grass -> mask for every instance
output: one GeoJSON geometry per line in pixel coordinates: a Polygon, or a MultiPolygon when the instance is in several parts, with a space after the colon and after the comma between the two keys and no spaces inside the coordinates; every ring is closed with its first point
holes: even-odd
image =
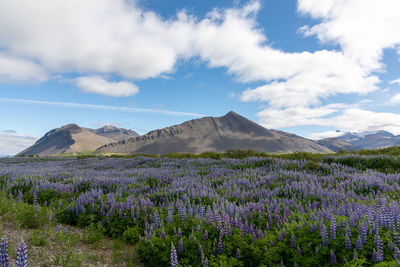
{"type": "Polygon", "coordinates": [[[127,243],[121,240],[113,240],[104,236],[99,225],[93,225],[85,229],[64,225],[57,224],[53,221],[49,221],[48,216],[49,211],[42,207],[38,212],[33,205],[8,199],[3,193],[0,193],[0,238],[5,237],[9,239],[9,252],[10,266],[14,266],[16,257],[16,250],[18,243],[24,240],[28,248],[28,266],[66,266],[70,267],[81,266],[143,266],[138,261],[135,255],[135,246],[127,243]]]}

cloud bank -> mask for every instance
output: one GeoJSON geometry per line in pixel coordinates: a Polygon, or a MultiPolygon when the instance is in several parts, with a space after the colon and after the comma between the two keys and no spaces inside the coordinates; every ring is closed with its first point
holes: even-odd
{"type": "Polygon", "coordinates": [[[6,131],[2,131],[4,132],[0,132],[0,155],[14,155],[22,151],[36,142],[38,139],[37,137],[28,135],[20,134],[14,132],[6,131]]]}
{"type": "MultiPolygon", "coordinates": [[[[261,1],[252,1],[243,6],[225,9],[214,9],[203,18],[198,18],[183,11],[177,13],[175,17],[165,19],[153,12],[139,8],[134,1],[114,0],[36,0],[1,0],[0,5],[0,82],[43,82],[53,74],[78,73],[82,76],[75,79],[76,86],[85,92],[120,97],[134,95],[140,90],[133,82],[156,77],[161,77],[173,73],[179,60],[190,60],[195,58],[207,63],[210,68],[222,67],[238,81],[243,83],[260,82],[264,85],[246,90],[239,95],[242,101],[267,103],[268,107],[258,113],[261,123],[268,128],[307,125],[338,125],[341,129],[362,130],[385,125],[399,132],[397,124],[398,114],[380,113],[359,109],[349,110],[324,106],[322,101],[339,94],[353,94],[364,95],[379,90],[379,80],[377,73],[384,70],[382,58],[384,49],[395,49],[400,52],[400,2],[396,0],[334,0],[330,1],[310,0],[297,0],[299,15],[309,16],[317,21],[316,25],[305,25],[298,30],[306,37],[315,35],[323,44],[334,45],[331,50],[309,51],[290,53],[271,47],[263,30],[257,22],[257,14],[261,7],[261,1]],[[356,125],[350,123],[359,120],[360,114],[370,116],[356,125]],[[118,76],[120,81],[109,81],[103,77],[118,76]]],[[[394,96],[393,103],[399,101],[394,96]]]]}

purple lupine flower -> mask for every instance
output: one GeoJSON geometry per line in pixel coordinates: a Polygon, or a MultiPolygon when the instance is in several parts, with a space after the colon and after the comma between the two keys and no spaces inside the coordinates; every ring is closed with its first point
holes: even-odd
{"type": "Polygon", "coordinates": [[[17,202],[21,202],[23,199],[23,194],[21,190],[19,190],[18,193],[17,198],[17,202]]]}
{"type": "Polygon", "coordinates": [[[158,214],[157,209],[154,213],[153,217],[154,219],[154,226],[156,229],[160,227],[161,223],[161,221],[159,213],[158,214]]]}
{"type": "Polygon", "coordinates": [[[358,255],[356,249],[354,249],[353,258],[354,259],[358,259],[358,255]]]}
{"type": "Polygon", "coordinates": [[[328,234],[325,226],[322,222],[322,224],[320,228],[320,235],[323,241],[322,244],[327,247],[329,245],[328,234]]]}
{"type": "Polygon", "coordinates": [[[400,234],[398,232],[394,232],[393,234],[393,238],[396,245],[399,246],[400,246],[400,234]]]}
{"type": "Polygon", "coordinates": [[[337,227],[335,218],[333,217],[331,221],[330,228],[330,239],[332,240],[336,240],[336,233],[337,227]]]}
{"type": "Polygon", "coordinates": [[[372,260],[375,262],[379,262],[380,261],[378,257],[378,254],[375,248],[374,247],[372,254],[372,260]]]}
{"type": "Polygon", "coordinates": [[[169,206],[171,207],[168,207],[168,211],[167,218],[168,223],[171,224],[173,221],[173,215],[174,211],[173,207],[169,206]]]}
{"type": "Polygon", "coordinates": [[[286,234],[286,232],[287,231],[283,230],[280,235],[278,239],[280,241],[281,241],[285,238],[286,234]]]}
{"type": "Polygon", "coordinates": [[[394,245],[391,239],[390,241],[389,239],[388,244],[387,246],[390,251],[393,251],[394,247],[394,245]]]}
{"type": "Polygon", "coordinates": [[[351,245],[351,241],[349,236],[346,232],[345,237],[345,247],[347,250],[351,250],[352,246],[351,245]]]}
{"type": "Polygon", "coordinates": [[[201,245],[199,245],[199,254],[201,258],[201,262],[203,263],[204,261],[204,251],[201,245]]]}
{"type": "Polygon", "coordinates": [[[268,222],[266,222],[266,225],[265,230],[268,231],[270,230],[270,226],[268,222]]]}
{"type": "Polygon", "coordinates": [[[296,238],[292,233],[291,240],[291,247],[296,248],[296,238]]]}
{"type": "Polygon", "coordinates": [[[208,240],[208,232],[206,229],[204,235],[204,240],[208,240]]]}
{"type": "Polygon", "coordinates": [[[236,253],[236,258],[239,259],[240,259],[240,250],[238,247],[236,253]]]}
{"type": "Polygon", "coordinates": [[[299,246],[298,244],[297,246],[297,252],[298,254],[302,254],[302,251],[300,247],[299,246]]]}
{"type": "Polygon", "coordinates": [[[0,266],[4,267],[8,267],[9,266],[8,251],[8,239],[6,238],[2,238],[0,245],[0,266]]]}
{"type": "Polygon", "coordinates": [[[335,253],[331,250],[331,254],[330,255],[331,259],[331,263],[334,265],[338,264],[337,263],[336,257],[335,253]]]}
{"type": "Polygon", "coordinates": [[[361,251],[363,248],[363,242],[361,236],[359,235],[357,240],[356,243],[356,249],[361,251]]]}
{"type": "Polygon", "coordinates": [[[375,260],[376,262],[380,262],[384,260],[383,253],[383,243],[378,232],[377,232],[374,237],[374,243],[376,247],[376,255],[375,260]]]}
{"type": "Polygon", "coordinates": [[[222,239],[219,239],[218,246],[218,254],[222,254],[223,250],[223,244],[222,239]]]}
{"type": "Polygon", "coordinates": [[[130,210],[131,215],[130,213],[131,219],[133,219],[135,218],[135,209],[133,205],[130,210]]]}
{"type": "Polygon", "coordinates": [[[34,191],[33,196],[33,200],[32,204],[36,206],[37,204],[38,206],[38,203],[36,191],[34,191]]]}
{"type": "Polygon", "coordinates": [[[180,240],[182,237],[182,232],[181,228],[178,228],[177,236],[180,240]]]}
{"type": "Polygon", "coordinates": [[[208,260],[206,257],[203,262],[203,267],[208,267],[208,260]]]}
{"type": "Polygon", "coordinates": [[[183,241],[181,238],[178,244],[178,252],[181,253],[183,252],[184,246],[183,241]]]}
{"type": "Polygon", "coordinates": [[[178,259],[176,250],[172,242],[171,245],[171,251],[170,255],[171,263],[171,267],[177,267],[178,265],[178,259]]]}
{"type": "Polygon", "coordinates": [[[26,245],[24,241],[21,241],[18,246],[17,249],[17,254],[16,263],[16,267],[27,267],[27,249],[26,245]]]}
{"type": "Polygon", "coordinates": [[[399,250],[398,246],[395,245],[394,248],[394,252],[393,257],[396,259],[400,259],[400,248],[399,250]]]}
{"type": "Polygon", "coordinates": [[[163,227],[160,234],[160,238],[165,239],[166,234],[164,229],[163,227]]]}
{"type": "Polygon", "coordinates": [[[359,233],[362,239],[363,244],[366,244],[367,240],[367,238],[368,226],[366,222],[362,222],[364,223],[360,223],[359,228],[359,233]]]}

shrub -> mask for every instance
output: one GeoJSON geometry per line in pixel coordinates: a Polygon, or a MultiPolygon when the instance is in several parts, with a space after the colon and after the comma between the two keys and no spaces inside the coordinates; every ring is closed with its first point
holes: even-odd
{"type": "Polygon", "coordinates": [[[131,244],[134,244],[138,242],[140,234],[139,233],[140,229],[137,227],[131,227],[124,231],[124,232],[122,236],[125,241],[131,244]]]}

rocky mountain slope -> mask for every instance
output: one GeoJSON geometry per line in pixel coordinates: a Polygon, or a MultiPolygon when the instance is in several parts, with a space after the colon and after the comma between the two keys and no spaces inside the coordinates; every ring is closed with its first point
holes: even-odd
{"type": "Polygon", "coordinates": [[[251,149],[255,151],[272,152],[288,152],[299,151],[321,153],[333,152],[331,150],[312,141],[295,135],[280,131],[274,130],[269,130],[251,121],[232,111],[221,117],[207,117],[191,120],[178,125],[152,131],[142,136],[134,137],[102,146],[96,151],[103,153],[142,153],[153,154],[178,153],[199,153],[207,151],[223,152],[229,149],[251,149]]]}
{"type": "Polygon", "coordinates": [[[75,153],[87,151],[92,151],[105,144],[126,139],[126,138],[138,136],[138,134],[131,130],[123,129],[112,126],[107,126],[97,129],[84,128],[74,124],[69,124],[62,127],[52,130],[47,133],[34,144],[18,154],[17,156],[25,155],[24,156],[36,155],[45,156],[66,153],[75,153]]]}

